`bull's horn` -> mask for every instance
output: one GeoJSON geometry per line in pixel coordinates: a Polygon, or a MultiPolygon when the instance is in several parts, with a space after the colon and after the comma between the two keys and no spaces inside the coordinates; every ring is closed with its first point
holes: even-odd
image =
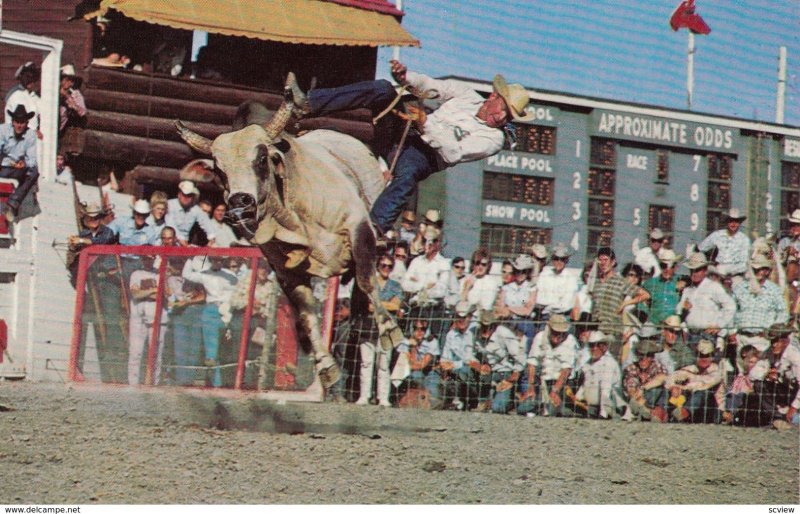
{"type": "Polygon", "coordinates": [[[175,125],[181,138],[193,149],[206,156],[211,156],[212,152],[211,147],[212,141],[188,129],[180,120],[176,120],[175,125]]]}
{"type": "Polygon", "coordinates": [[[284,129],[290,120],[296,107],[295,101],[292,88],[296,88],[296,78],[293,72],[288,73],[284,89],[284,100],[278,110],[269,122],[263,126],[268,135],[269,139],[275,139],[284,129]]]}

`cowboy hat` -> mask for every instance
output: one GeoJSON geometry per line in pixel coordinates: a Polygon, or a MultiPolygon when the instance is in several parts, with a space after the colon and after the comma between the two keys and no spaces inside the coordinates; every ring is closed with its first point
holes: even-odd
{"type": "Polygon", "coordinates": [[[531,246],[530,253],[531,255],[539,259],[548,259],[548,251],[545,245],[539,244],[534,244],[531,246]]]}
{"type": "Polygon", "coordinates": [[[530,256],[526,254],[522,254],[517,256],[511,264],[514,269],[518,271],[523,271],[531,269],[533,266],[533,262],[530,256]]]}
{"type": "Polygon", "coordinates": [[[76,74],[76,70],[72,64],[66,64],[60,68],[60,74],[61,78],[68,78],[72,80],[75,88],[79,88],[82,83],[82,78],[76,74]]]}
{"type": "Polygon", "coordinates": [[[767,338],[771,341],[775,341],[782,338],[789,336],[794,331],[791,325],[783,323],[775,323],[769,327],[767,334],[767,338]]]}
{"type": "Polygon", "coordinates": [[[469,316],[472,312],[472,306],[466,301],[462,300],[457,303],[454,310],[456,317],[463,318],[469,316]]]}
{"type": "Polygon", "coordinates": [[[412,223],[412,224],[416,222],[416,214],[411,210],[404,210],[401,216],[401,220],[404,222],[412,223]]]}
{"type": "Polygon", "coordinates": [[[682,259],[671,249],[663,248],[658,251],[657,256],[660,262],[668,264],[670,267],[678,263],[682,259]]]}
{"type": "Polygon", "coordinates": [[[440,225],[442,220],[441,219],[441,212],[437,209],[428,209],[425,214],[423,220],[426,224],[435,225],[440,225]]]}
{"type": "Polygon", "coordinates": [[[188,180],[184,180],[180,182],[178,187],[181,193],[188,196],[191,195],[199,195],[199,191],[193,182],[188,180]]]}
{"type": "Polygon", "coordinates": [[[142,214],[143,215],[147,215],[151,213],[150,205],[148,201],[144,199],[140,199],[135,202],[133,208],[134,213],[142,214]]]}
{"type": "Polygon", "coordinates": [[[97,202],[90,202],[84,206],[83,211],[83,216],[91,218],[101,217],[104,213],[103,209],[97,202]]]}
{"type": "Polygon", "coordinates": [[[12,119],[12,120],[19,121],[21,120],[28,121],[35,116],[35,112],[28,112],[23,104],[18,104],[16,108],[12,113],[11,109],[6,111],[12,119]]]}
{"type": "Polygon", "coordinates": [[[649,237],[651,240],[655,240],[659,241],[664,239],[665,235],[661,229],[657,228],[655,228],[650,232],[649,237]]]}
{"type": "Polygon", "coordinates": [[[441,230],[433,226],[428,226],[425,231],[423,235],[425,240],[429,240],[431,241],[440,239],[441,234],[441,230]]]}
{"type": "Polygon", "coordinates": [[[530,98],[528,93],[522,85],[516,83],[512,84],[508,84],[502,75],[498,74],[494,77],[493,85],[494,91],[502,97],[508,107],[514,121],[531,121],[536,118],[534,113],[526,113],[525,108],[528,105],[530,98]]]}
{"type": "Polygon", "coordinates": [[[708,262],[706,256],[701,252],[694,252],[689,258],[683,265],[689,269],[694,270],[708,266],[708,262]]]}
{"type": "Polygon", "coordinates": [[[569,329],[569,324],[565,316],[558,314],[553,314],[548,321],[547,324],[551,331],[561,333],[567,332],[569,329]]]}
{"type": "Polygon", "coordinates": [[[552,257],[563,259],[569,258],[571,253],[568,247],[563,243],[558,243],[552,247],[552,257]]]}
{"type": "Polygon", "coordinates": [[[787,216],[787,218],[790,224],[800,224],[800,209],[795,209],[792,213],[787,216]]]}
{"type": "Polygon", "coordinates": [[[758,254],[751,259],[750,266],[752,269],[756,270],[764,268],[772,269],[773,265],[772,261],[763,255],[758,254]]]}
{"type": "Polygon", "coordinates": [[[724,219],[727,221],[732,220],[739,221],[743,221],[748,217],[740,213],[739,209],[735,208],[730,208],[724,215],[724,219]]]}

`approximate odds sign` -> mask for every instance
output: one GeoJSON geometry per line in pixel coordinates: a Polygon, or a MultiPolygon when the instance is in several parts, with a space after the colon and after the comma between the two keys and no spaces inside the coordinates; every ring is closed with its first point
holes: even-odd
{"type": "Polygon", "coordinates": [[[737,130],[727,127],[709,124],[704,124],[651,116],[637,115],[605,110],[595,110],[592,114],[593,134],[612,138],[646,142],[666,146],[676,146],[720,152],[738,153],[740,146],[740,136],[737,130]]]}

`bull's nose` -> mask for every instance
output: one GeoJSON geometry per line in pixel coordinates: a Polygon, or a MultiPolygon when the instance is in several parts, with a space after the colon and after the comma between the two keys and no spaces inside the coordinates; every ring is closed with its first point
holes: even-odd
{"type": "Polygon", "coordinates": [[[245,209],[250,208],[255,206],[255,199],[253,195],[246,193],[240,193],[242,192],[231,195],[228,199],[228,204],[229,208],[238,209],[245,209]]]}

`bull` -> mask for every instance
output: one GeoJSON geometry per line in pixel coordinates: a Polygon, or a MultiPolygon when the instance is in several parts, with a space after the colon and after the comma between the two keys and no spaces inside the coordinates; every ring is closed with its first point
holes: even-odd
{"type": "Polygon", "coordinates": [[[274,116],[263,124],[249,123],[264,116],[267,108],[251,102],[239,109],[233,132],[221,134],[213,141],[194,133],[178,121],[176,125],[181,136],[194,150],[213,158],[213,178],[223,187],[228,208],[226,220],[240,237],[244,237],[259,247],[274,270],[280,285],[296,312],[302,340],[306,338],[305,350],[313,353],[320,382],[325,390],[337,382],[341,371],[321,335],[317,302],[312,294],[311,276],[328,277],[351,273],[360,289],[369,297],[381,335],[381,344],[387,349],[400,343],[402,334],[395,321],[379,300],[376,285],[376,234],[369,217],[370,208],[385,186],[384,174],[375,156],[365,144],[350,136],[330,130],[315,130],[297,137],[282,132],[292,115],[294,106],[288,86],[295,77],[289,74],[286,98],[274,116]]]}

